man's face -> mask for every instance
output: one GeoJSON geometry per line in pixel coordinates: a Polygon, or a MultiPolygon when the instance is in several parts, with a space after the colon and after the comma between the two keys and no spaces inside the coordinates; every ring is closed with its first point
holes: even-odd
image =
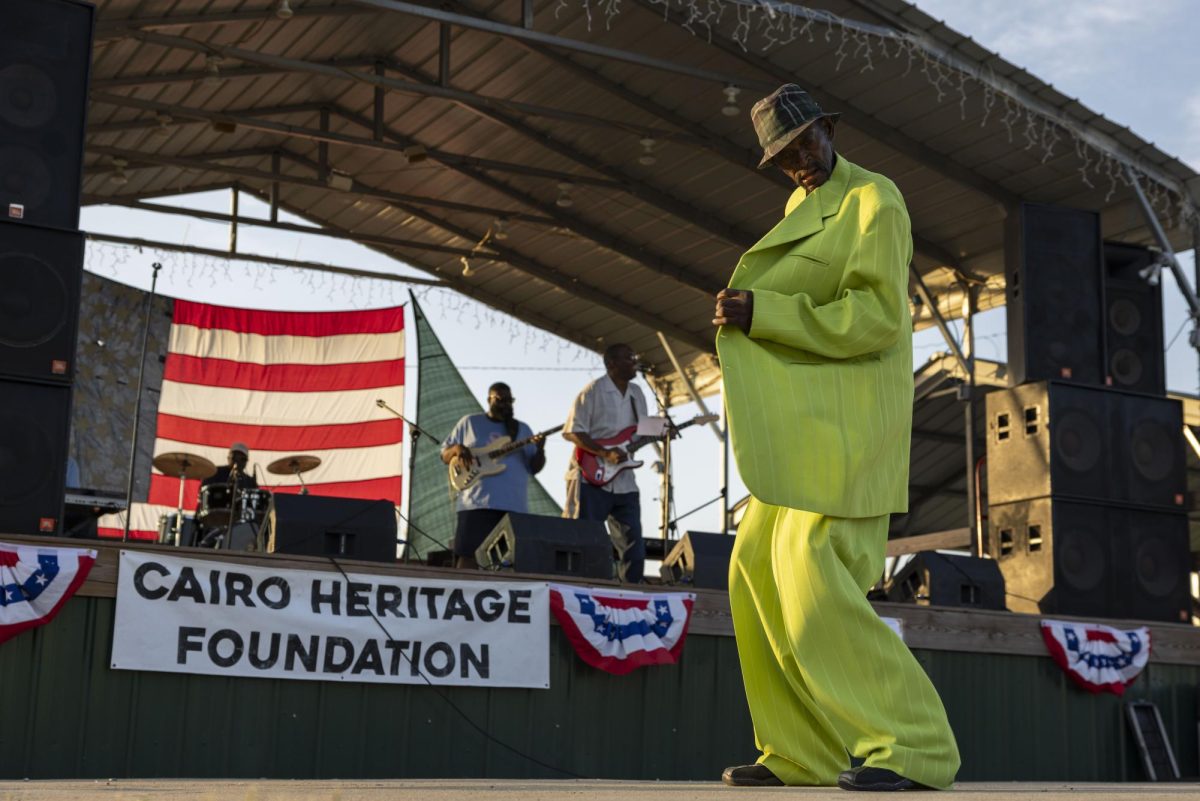
{"type": "Polygon", "coordinates": [[[636,376],[638,361],[637,355],[632,348],[626,347],[617,350],[610,358],[606,364],[607,369],[610,375],[621,380],[630,381],[636,376]]]}
{"type": "Polygon", "coordinates": [[[231,450],[228,454],[228,462],[231,466],[235,464],[238,466],[239,471],[244,471],[245,468],[248,462],[248,454],[238,451],[231,450]]]}
{"type": "Polygon", "coordinates": [[[826,182],[832,173],[834,157],[833,140],[834,124],[829,118],[820,118],[792,141],[772,159],[771,163],[780,169],[798,186],[804,187],[806,191],[811,192],[826,182]]]}
{"type": "Polygon", "coordinates": [[[513,417],[513,410],[514,398],[510,390],[505,388],[503,389],[493,389],[489,391],[488,399],[489,415],[496,419],[507,420],[513,417]]]}

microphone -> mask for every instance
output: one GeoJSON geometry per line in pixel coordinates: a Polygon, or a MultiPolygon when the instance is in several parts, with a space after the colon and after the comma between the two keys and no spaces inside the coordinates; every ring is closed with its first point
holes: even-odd
{"type": "Polygon", "coordinates": [[[646,375],[652,375],[655,373],[654,364],[639,362],[636,369],[645,376],[646,375]]]}

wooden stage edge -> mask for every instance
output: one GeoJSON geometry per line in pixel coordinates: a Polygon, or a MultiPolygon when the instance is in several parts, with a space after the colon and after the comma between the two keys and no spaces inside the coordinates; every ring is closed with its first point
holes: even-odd
{"type": "MultiPolygon", "coordinates": [[[[15,801],[214,801],[416,801],[555,801],[566,798],[578,801],[725,801],[738,797],[794,798],[815,801],[852,798],[844,791],[834,788],[731,788],[714,782],[683,782],[479,780],[451,779],[362,781],[100,780],[0,782],[0,799],[15,801]]],[[[1135,784],[1043,783],[963,783],[946,792],[916,797],[943,799],[986,799],[993,801],[1084,799],[1091,801],[1122,801],[1139,797],[1161,798],[1167,800],[1200,798],[1200,784],[1186,783],[1135,784]]]]}
{"type": "MultiPolygon", "coordinates": [[[[1035,656],[1048,656],[1036,615],[878,602],[873,604],[880,615],[901,619],[906,643],[914,649],[1035,656]]],[[[334,573],[337,569],[329,558],[169,547],[155,544],[0,535],[0,540],[23,544],[97,549],[98,560],[78,594],[96,597],[115,597],[119,554],[122,548],[221,562],[234,566],[281,567],[334,573]]],[[[568,579],[506,572],[499,574],[412,565],[342,560],[345,571],[387,576],[487,581],[501,576],[505,580],[549,581],[618,588],[617,582],[600,580],[572,581],[568,579]]],[[[1200,665],[1200,628],[1185,624],[1106,619],[1094,621],[1124,629],[1148,624],[1152,636],[1151,663],[1200,665]]],[[[713,636],[733,636],[733,626],[726,592],[691,588],[697,597],[689,633],[713,636]]],[[[684,590],[688,587],[652,586],[641,589],[684,590]]],[[[1093,619],[1062,615],[1062,619],[1088,621],[1093,619]]]]}

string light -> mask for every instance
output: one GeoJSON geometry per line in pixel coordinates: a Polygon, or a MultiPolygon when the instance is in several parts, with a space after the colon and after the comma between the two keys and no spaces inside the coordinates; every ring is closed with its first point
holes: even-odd
{"type": "Polygon", "coordinates": [[[725,116],[730,117],[738,116],[740,113],[740,108],[738,105],[738,97],[741,91],[740,87],[733,85],[726,85],[723,90],[725,98],[725,102],[721,109],[721,113],[725,116]]]}
{"type": "Polygon", "coordinates": [[[571,196],[572,184],[568,182],[562,182],[558,184],[559,193],[555,202],[558,207],[563,208],[569,208],[573,206],[573,200],[571,196]]]}
{"type": "Polygon", "coordinates": [[[654,154],[654,149],[656,144],[656,140],[650,137],[645,137],[640,140],[643,150],[642,154],[638,157],[638,163],[644,166],[654,166],[657,162],[657,158],[654,154]]]}

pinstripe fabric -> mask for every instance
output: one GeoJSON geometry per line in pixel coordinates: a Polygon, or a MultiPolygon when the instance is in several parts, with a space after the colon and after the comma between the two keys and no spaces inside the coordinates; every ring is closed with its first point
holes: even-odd
{"type": "Polygon", "coordinates": [[[888,517],[837,518],[764,504],[752,498],[740,526],[730,564],[729,590],[739,657],[761,762],[788,785],[834,785],[839,772],[850,767],[848,753],[929,787],[949,788],[960,764],[958,750],[937,692],[911,652],[878,616],[864,596],[883,569],[888,517]]]}
{"type": "Polygon", "coordinates": [[[722,327],[717,334],[733,448],[740,473],[751,493],[763,502],[843,517],[870,517],[906,510],[912,406],[911,322],[907,304],[908,265],[912,254],[909,218],[898,190],[888,179],[860,168],[840,156],[829,180],[808,198],[798,188],[784,219],[741,258],[728,285],[754,291],[754,312],[749,337],[734,327],[722,327]]]}
{"type": "Polygon", "coordinates": [[[876,615],[864,594],[882,573],[889,513],[906,511],[913,389],[907,279],[912,250],[909,219],[899,190],[888,180],[839,157],[830,179],[809,196],[799,188],[789,201],[782,221],[740,259],[729,286],[754,292],[750,335],[723,326],[717,336],[733,448],[740,473],[754,496],[739,529],[730,568],[729,593],[746,691],[762,763],[787,784],[832,785],[849,765],[848,753],[929,787],[948,788],[959,766],[957,747],[936,690],[907,648],[876,615]]]}

